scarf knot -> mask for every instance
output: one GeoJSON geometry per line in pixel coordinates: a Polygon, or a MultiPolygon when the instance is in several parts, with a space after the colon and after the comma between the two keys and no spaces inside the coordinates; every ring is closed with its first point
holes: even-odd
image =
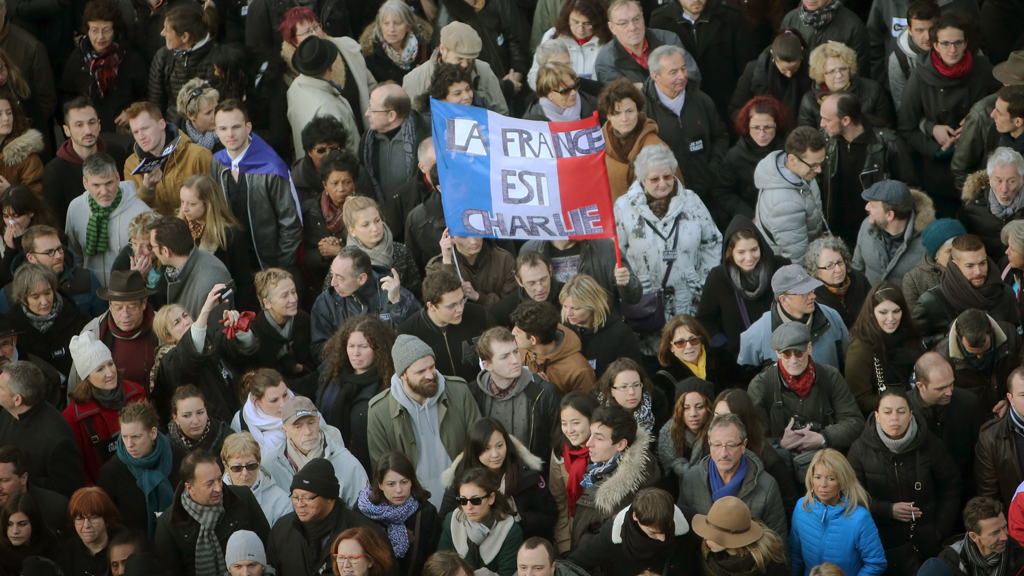
{"type": "Polygon", "coordinates": [[[357,504],[360,511],[371,520],[386,523],[389,539],[393,546],[396,558],[404,558],[410,547],[408,531],[404,523],[419,510],[420,504],[416,499],[410,496],[401,506],[394,505],[387,501],[380,504],[374,504],[369,499],[370,489],[368,486],[362,488],[359,493],[357,504]]]}
{"type": "Polygon", "coordinates": [[[30,323],[36,330],[43,334],[47,333],[53,325],[57,316],[61,313],[64,303],[63,298],[60,293],[54,292],[54,298],[50,313],[42,316],[34,313],[26,306],[22,305],[23,312],[30,323]]]}
{"type": "Polygon", "coordinates": [[[748,466],[746,456],[741,456],[734,475],[728,483],[724,482],[713,458],[709,458],[709,482],[713,502],[725,496],[735,496],[744,481],[748,466]]]}
{"type": "Polygon", "coordinates": [[[991,310],[997,303],[1002,296],[1004,285],[995,265],[989,258],[988,265],[988,273],[984,285],[976,288],[963,274],[957,265],[946,266],[941,275],[940,284],[943,294],[955,310],[957,315],[967,309],[974,308],[981,310],[991,310]]]}
{"type": "Polygon", "coordinates": [[[223,576],[227,569],[223,552],[215,531],[217,525],[225,513],[223,502],[211,506],[201,505],[193,500],[187,490],[183,490],[180,501],[185,510],[200,526],[199,533],[195,546],[195,576],[223,576]]]}
{"type": "Polygon", "coordinates": [[[609,475],[615,471],[617,467],[620,454],[615,454],[612,458],[605,462],[601,463],[589,463],[586,468],[586,471],[581,481],[580,485],[585,489],[592,486],[601,479],[609,475]]]}
{"type": "Polygon", "coordinates": [[[1000,203],[992,187],[990,185],[987,197],[990,211],[993,215],[1004,220],[1010,218],[1015,214],[1024,208],[1024,196],[1019,189],[1015,196],[1007,206],[1000,203]]]}
{"type": "Polygon", "coordinates": [[[91,213],[87,224],[85,254],[90,257],[107,251],[109,242],[108,224],[111,215],[121,202],[123,193],[119,186],[117,194],[111,204],[105,207],[99,205],[91,195],[87,196],[91,213]]]}
{"type": "Polygon", "coordinates": [[[130,455],[121,439],[117,439],[117,456],[127,467],[136,480],[137,485],[145,496],[147,515],[147,526],[150,537],[155,535],[157,514],[162,513],[172,503],[174,496],[174,490],[169,481],[169,476],[172,472],[173,466],[173,457],[170,443],[167,437],[162,433],[158,432],[153,451],[147,456],[136,458],[130,455]]]}
{"type": "Polygon", "coordinates": [[[809,357],[807,366],[803,373],[797,376],[793,376],[788,373],[781,362],[778,365],[781,376],[786,386],[801,398],[807,397],[815,380],[815,366],[813,360],[809,357]]]}
{"type": "Polygon", "coordinates": [[[973,56],[970,50],[966,50],[960,61],[951,67],[945,64],[937,50],[933,50],[930,55],[931,61],[937,71],[942,75],[949,78],[956,79],[962,78],[972,69],[973,63],[973,56]]]}
{"type": "Polygon", "coordinates": [[[880,422],[876,421],[876,430],[882,443],[888,448],[891,453],[896,454],[902,453],[912,442],[916,436],[918,429],[916,419],[911,417],[909,426],[903,437],[898,439],[892,438],[885,433],[880,422]]]}

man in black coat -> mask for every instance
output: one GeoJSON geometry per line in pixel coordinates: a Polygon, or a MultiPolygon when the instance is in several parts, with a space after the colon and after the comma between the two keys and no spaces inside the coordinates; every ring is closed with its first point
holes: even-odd
{"type": "MultiPolygon", "coordinates": [[[[428,176],[436,163],[436,157],[432,137],[426,137],[419,145],[417,151],[417,166],[420,172],[412,180],[385,192],[385,202],[382,208],[382,215],[386,223],[392,232],[394,242],[405,243],[405,233],[406,221],[416,207],[421,205],[431,194],[433,187],[428,176]]],[[[420,266],[421,270],[430,258],[425,258],[420,266]]]]}
{"type": "Polygon", "coordinates": [[[54,534],[60,536],[67,527],[67,508],[70,500],[65,496],[56,492],[39,487],[30,482],[29,473],[30,459],[26,453],[17,447],[10,445],[0,447],[0,507],[6,504],[9,498],[20,493],[27,492],[35,499],[40,509],[45,524],[54,534]]]}
{"type": "Polygon", "coordinates": [[[340,486],[333,466],[327,459],[315,458],[307,463],[293,478],[290,486],[291,500],[295,511],[280,518],[271,531],[267,546],[268,564],[277,568],[279,576],[325,576],[333,574],[334,560],[331,556],[331,546],[338,534],[349,528],[362,527],[373,531],[386,543],[390,542],[386,533],[375,523],[356,511],[349,510],[339,498],[340,486]]]}
{"type": "Polygon", "coordinates": [[[232,534],[241,530],[253,531],[264,543],[269,538],[270,526],[252,491],[244,486],[224,486],[218,457],[201,448],[190,453],[182,462],[180,473],[181,482],[177,487],[172,505],[158,518],[155,537],[156,549],[166,563],[169,573],[184,576],[200,576],[223,573],[225,548],[232,534]],[[214,530],[215,540],[204,540],[202,520],[219,512],[214,530]]]}
{"type": "Polygon", "coordinates": [[[47,386],[45,377],[39,368],[28,362],[14,361],[6,364],[0,373],[0,404],[5,409],[0,414],[0,446],[11,445],[21,448],[30,457],[30,464],[27,470],[36,486],[54,491],[69,497],[84,484],[80,455],[75,439],[68,423],[57,409],[45,400],[47,386]]]}
{"type": "Polygon", "coordinates": [[[551,262],[549,258],[540,252],[532,250],[521,253],[517,258],[515,276],[519,289],[506,295],[497,303],[491,307],[490,313],[497,326],[512,327],[511,314],[520,303],[532,301],[546,301],[560,308],[559,297],[563,284],[553,278],[551,262]]]}
{"type": "Polygon", "coordinates": [[[938,343],[935,350],[949,360],[953,367],[956,387],[972,392],[977,395],[980,410],[993,413],[998,416],[1003,414],[1008,404],[1006,398],[1006,382],[1011,371],[1020,365],[1021,340],[1015,327],[1005,322],[998,322],[980,310],[968,309],[958,316],[950,328],[949,335],[938,343]]]}

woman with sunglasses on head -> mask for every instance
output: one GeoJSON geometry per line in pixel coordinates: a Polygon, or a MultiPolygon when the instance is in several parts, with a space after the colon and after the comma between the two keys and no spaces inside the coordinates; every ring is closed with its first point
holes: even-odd
{"type": "Polygon", "coordinates": [[[674,398],[678,393],[678,385],[688,378],[695,377],[712,383],[717,391],[746,384],[741,371],[737,366],[733,356],[724,348],[711,346],[711,338],[700,322],[688,314],[680,314],[671,318],[664,329],[658,348],[657,357],[659,364],[665,368],[657,372],[652,378],[654,384],[667,395],[671,393],[674,398]]]}
{"type": "Polygon", "coordinates": [[[63,542],[58,550],[56,561],[66,576],[98,576],[108,573],[108,558],[110,538],[120,529],[121,523],[120,514],[115,505],[103,489],[93,486],[78,489],[72,496],[68,505],[67,514],[69,522],[74,528],[75,536],[63,542]]]}
{"type": "MultiPolygon", "coordinates": [[[[55,558],[57,551],[57,544],[55,536],[46,526],[36,501],[27,491],[8,497],[0,513],[0,574],[7,576],[21,576],[23,564],[28,557],[38,556],[51,560],[55,558]]],[[[515,559],[515,553],[513,553],[513,564],[515,559]]]]}
{"type": "Polygon", "coordinates": [[[438,547],[438,551],[455,551],[477,571],[483,568],[498,576],[511,576],[517,573],[517,552],[523,541],[523,532],[514,518],[515,513],[509,498],[500,491],[500,483],[493,472],[485,468],[475,468],[466,471],[457,482],[458,492],[455,502],[458,508],[447,515],[443,523],[443,533],[438,547]]]}
{"type": "Polygon", "coordinates": [[[420,484],[411,461],[403,453],[395,451],[384,455],[374,464],[370,483],[360,491],[357,505],[360,512],[386,530],[398,564],[398,576],[417,576],[422,573],[427,558],[436,551],[442,531],[442,520],[436,509],[429,501],[430,495],[420,484]]]}
{"type": "Polygon", "coordinates": [[[590,436],[590,418],[599,405],[597,400],[591,393],[575,391],[564,396],[560,403],[560,413],[550,459],[549,472],[550,490],[558,509],[558,518],[554,525],[554,543],[561,555],[570,551],[572,529],[572,521],[575,514],[576,503],[584,491],[580,483],[590,462],[587,442],[590,436]]]}
{"type": "Polygon", "coordinates": [[[538,69],[536,93],[540,98],[526,109],[523,119],[558,122],[569,122],[591,117],[597,109],[597,103],[594,97],[579,91],[581,81],[575,71],[567,64],[560,62],[549,62],[538,69]]]}
{"type": "Polygon", "coordinates": [[[549,490],[542,472],[542,460],[533,454],[517,439],[509,434],[501,423],[492,417],[480,419],[471,426],[465,450],[454,459],[453,463],[442,475],[442,481],[447,488],[439,513],[443,517],[455,509],[458,487],[453,482],[470,470],[481,469],[493,473],[500,481],[500,492],[509,498],[512,512],[525,537],[540,536],[550,539],[553,535],[552,527],[557,517],[557,506],[549,490]]]}
{"type": "Polygon", "coordinates": [[[219,454],[225,471],[223,478],[224,485],[247,486],[251,489],[271,528],[279,518],[293,511],[288,492],[277,485],[269,473],[261,465],[262,456],[259,445],[249,432],[240,432],[228,436],[224,441],[219,454]]]}
{"type": "Polygon", "coordinates": [[[824,283],[814,290],[816,302],[838,312],[847,328],[851,328],[872,285],[863,272],[851,268],[852,256],[845,242],[840,238],[830,235],[826,235],[811,242],[804,256],[802,264],[808,275],[824,283]]]}
{"type": "Polygon", "coordinates": [[[377,533],[368,528],[360,526],[347,529],[338,535],[331,547],[332,556],[334,560],[333,573],[337,576],[383,576],[391,571],[394,563],[387,543],[383,541],[377,533]]]}
{"type": "Polygon", "coordinates": [[[620,406],[632,414],[636,420],[638,427],[649,433],[660,431],[671,414],[666,394],[652,384],[645,371],[638,362],[628,358],[619,358],[611,363],[599,379],[595,387],[595,392],[600,404],[620,406]]]}
{"type": "Polygon", "coordinates": [[[708,452],[706,435],[708,426],[713,416],[711,399],[714,391],[711,383],[696,377],[690,377],[679,382],[676,387],[677,397],[673,410],[672,416],[660,429],[657,448],[659,458],[666,475],[675,474],[677,482],[681,480],[686,472],[708,452]]]}
{"type": "Polygon", "coordinates": [[[183,116],[182,128],[192,142],[209,150],[216,152],[224,148],[216,134],[215,115],[215,109],[220,99],[220,94],[207,80],[200,78],[193,78],[182,87],[177,96],[177,108],[183,116]]]}

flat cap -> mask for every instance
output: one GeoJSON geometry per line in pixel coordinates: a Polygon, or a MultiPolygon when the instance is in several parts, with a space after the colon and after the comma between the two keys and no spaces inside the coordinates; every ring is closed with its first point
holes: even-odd
{"type": "Polygon", "coordinates": [[[440,39],[441,43],[447,50],[452,52],[461,58],[472,59],[476,59],[479,55],[482,48],[482,42],[478,34],[472,27],[465,23],[456,21],[450,23],[442,28],[440,34],[440,39]]]}
{"type": "Polygon", "coordinates": [[[811,341],[811,334],[806,324],[799,322],[785,322],[772,333],[770,340],[770,345],[772,349],[778,352],[782,352],[788,350],[806,350],[807,346],[811,341]]]}
{"type": "Polygon", "coordinates": [[[909,187],[905,184],[901,182],[893,180],[884,180],[874,184],[866,190],[862,192],[862,198],[866,201],[880,201],[893,206],[913,206],[913,198],[909,187]]]}

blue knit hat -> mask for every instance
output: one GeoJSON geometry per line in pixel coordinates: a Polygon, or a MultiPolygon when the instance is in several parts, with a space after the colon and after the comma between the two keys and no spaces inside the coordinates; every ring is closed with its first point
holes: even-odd
{"type": "Polygon", "coordinates": [[[938,251],[945,242],[960,235],[966,234],[967,232],[963,225],[957,220],[945,218],[936,220],[923,231],[921,237],[922,244],[926,250],[928,256],[934,259],[938,251]]]}
{"type": "Polygon", "coordinates": [[[922,565],[919,570],[917,576],[952,576],[954,571],[942,560],[938,558],[931,558],[922,565]]]}

